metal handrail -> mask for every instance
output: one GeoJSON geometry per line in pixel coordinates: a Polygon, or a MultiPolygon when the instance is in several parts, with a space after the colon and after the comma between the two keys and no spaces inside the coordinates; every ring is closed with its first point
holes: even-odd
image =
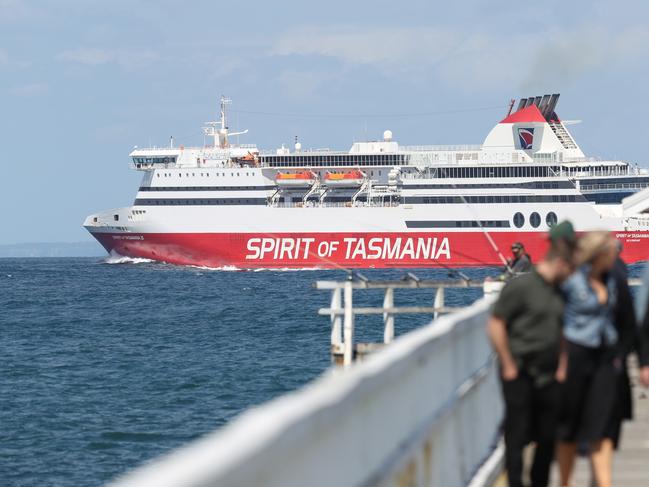
{"type": "MultiPolygon", "coordinates": [[[[394,339],[395,314],[430,314],[435,319],[441,315],[451,313],[465,308],[445,306],[445,288],[483,288],[486,296],[498,291],[505,284],[501,281],[481,281],[468,279],[454,280],[422,280],[409,273],[404,279],[371,281],[357,275],[357,279],[342,281],[316,281],[315,289],[331,291],[331,305],[326,308],[320,308],[317,314],[331,317],[331,344],[332,362],[336,363],[336,357],[342,357],[342,365],[347,368],[352,364],[356,350],[354,344],[354,318],[358,315],[383,315],[384,330],[383,337],[383,344],[390,344],[394,339]],[[398,307],[394,305],[394,289],[436,289],[433,306],[406,306],[398,307]],[[354,289],[384,289],[383,307],[353,307],[353,293],[354,289]]],[[[377,348],[378,344],[366,344],[363,348],[372,351],[377,348]]]]}
{"type": "MultiPolygon", "coordinates": [[[[331,325],[331,343],[332,361],[336,363],[336,356],[342,356],[342,366],[349,367],[354,359],[354,317],[360,315],[383,315],[384,333],[383,345],[388,344],[394,340],[395,314],[429,314],[436,320],[440,315],[460,311],[466,307],[450,307],[445,305],[445,288],[482,288],[485,296],[496,295],[504,285],[505,281],[495,280],[473,280],[469,279],[447,280],[422,280],[409,273],[403,280],[368,280],[361,276],[344,281],[317,281],[313,287],[320,290],[328,290],[332,292],[330,306],[319,309],[317,314],[330,317],[331,325]],[[433,306],[403,306],[399,307],[394,305],[394,289],[436,289],[433,306]],[[361,289],[379,289],[384,290],[383,306],[367,307],[353,307],[353,291],[361,289]]],[[[643,280],[637,278],[628,278],[629,286],[640,286],[643,280]]],[[[364,346],[371,351],[377,348],[377,343],[364,346]]]]}

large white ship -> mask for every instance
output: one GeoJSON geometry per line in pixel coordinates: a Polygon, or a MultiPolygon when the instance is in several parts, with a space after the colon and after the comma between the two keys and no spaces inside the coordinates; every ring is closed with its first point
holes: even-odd
{"type": "Polygon", "coordinates": [[[221,98],[221,121],[208,123],[203,130],[212,143],[199,147],[138,148],[130,154],[132,167],[144,174],[133,205],[87,216],[84,225],[108,252],[184,265],[249,268],[362,267],[435,267],[492,265],[502,263],[498,248],[507,249],[515,241],[523,241],[531,255],[541,255],[547,244],[545,236],[549,227],[562,219],[570,219],[579,231],[607,228],[623,243],[623,257],[629,262],[649,259],[649,189],[649,173],[624,161],[587,158],[555,111],[559,94],[522,98],[515,111],[513,100],[508,115],[493,128],[481,145],[443,146],[399,146],[388,129],[380,141],[354,143],[349,151],[303,150],[298,142],[292,151],[283,147],[271,152],[259,151],[255,145],[232,145],[226,119],[227,99],[221,98]]]}

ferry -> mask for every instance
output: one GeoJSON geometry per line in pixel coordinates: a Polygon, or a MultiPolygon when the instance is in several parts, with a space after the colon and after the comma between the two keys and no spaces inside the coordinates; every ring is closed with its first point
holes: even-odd
{"type": "Polygon", "coordinates": [[[222,96],[219,121],[208,122],[202,130],[209,142],[200,147],[169,146],[162,148],[137,148],[130,153],[130,165],[143,175],[133,205],[88,215],[83,225],[109,253],[176,264],[222,268],[415,268],[501,265],[504,252],[516,241],[522,241],[531,255],[540,257],[547,247],[547,230],[559,221],[569,219],[579,232],[600,229],[610,230],[622,244],[624,259],[630,263],[649,259],[649,172],[623,160],[602,160],[585,155],[567,128],[574,122],[560,119],[556,111],[559,94],[521,98],[516,108],[513,100],[504,118],[492,128],[481,145],[401,146],[386,129],[381,140],[355,142],[348,151],[304,150],[298,141],[294,147],[263,151],[250,144],[233,144],[230,137],[248,132],[229,133],[226,110],[231,101],[222,96]]]}

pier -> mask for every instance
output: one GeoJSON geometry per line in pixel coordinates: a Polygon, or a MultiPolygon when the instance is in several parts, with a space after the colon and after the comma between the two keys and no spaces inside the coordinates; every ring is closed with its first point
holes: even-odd
{"type": "MultiPolygon", "coordinates": [[[[497,365],[484,330],[493,296],[503,284],[499,282],[449,281],[422,281],[411,275],[397,281],[369,281],[359,276],[350,281],[318,281],[316,289],[331,291],[331,305],[318,311],[331,321],[331,349],[333,366],[318,379],[299,390],[246,411],[223,428],[112,481],[111,487],[304,486],[435,486],[454,487],[505,486],[500,425],[503,415],[497,365]],[[383,343],[355,343],[354,334],[356,316],[381,315],[383,319],[383,343]],[[456,287],[483,287],[485,296],[462,310],[445,306],[445,289],[456,287]],[[395,302],[394,289],[433,289],[431,306],[400,306],[395,302]],[[403,314],[421,314],[435,317],[429,324],[395,338],[395,317],[403,314]],[[382,307],[354,307],[354,292],[372,289],[383,294],[382,307]]],[[[649,485],[649,392],[636,385],[634,389],[635,420],[625,425],[620,452],[615,456],[614,485],[649,485]]],[[[590,474],[586,462],[579,460],[574,485],[590,485],[590,474]]],[[[555,471],[552,485],[558,485],[555,471]]]]}
{"type": "MultiPolygon", "coordinates": [[[[649,483],[649,389],[643,387],[639,383],[637,373],[637,365],[635,360],[631,360],[630,375],[631,375],[634,417],[632,421],[626,421],[623,425],[619,449],[614,456],[612,481],[614,486],[633,487],[646,487],[649,483]]],[[[574,474],[573,487],[592,487],[589,461],[584,457],[580,457],[576,462],[574,474]]],[[[558,469],[555,464],[553,471],[553,485],[559,485],[558,469]]],[[[500,486],[506,486],[505,482],[500,486]]]]}

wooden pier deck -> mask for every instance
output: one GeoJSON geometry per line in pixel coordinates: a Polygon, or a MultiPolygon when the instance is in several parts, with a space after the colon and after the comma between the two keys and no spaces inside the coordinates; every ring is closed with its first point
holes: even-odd
{"type": "MultiPolygon", "coordinates": [[[[649,389],[642,387],[639,382],[637,374],[637,368],[634,364],[630,369],[634,402],[634,419],[624,423],[619,450],[615,453],[613,467],[613,486],[632,487],[649,487],[649,389]]],[[[580,457],[577,462],[571,487],[589,487],[596,484],[591,483],[591,473],[589,461],[584,457],[580,457]]],[[[551,485],[559,486],[558,468],[554,465],[551,485]]]]}
{"type": "MultiPolygon", "coordinates": [[[[642,387],[639,382],[637,374],[637,368],[634,363],[630,368],[634,405],[634,419],[624,423],[619,450],[615,454],[613,466],[613,486],[630,487],[649,487],[649,389],[642,387]]],[[[589,461],[585,456],[577,459],[571,487],[596,487],[592,480],[589,461]]],[[[550,486],[560,486],[557,464],[554,462],[550,486]]],[[[507,487],[506,477],[503,473],[497,480],[493,487],[507,487]]]]}

